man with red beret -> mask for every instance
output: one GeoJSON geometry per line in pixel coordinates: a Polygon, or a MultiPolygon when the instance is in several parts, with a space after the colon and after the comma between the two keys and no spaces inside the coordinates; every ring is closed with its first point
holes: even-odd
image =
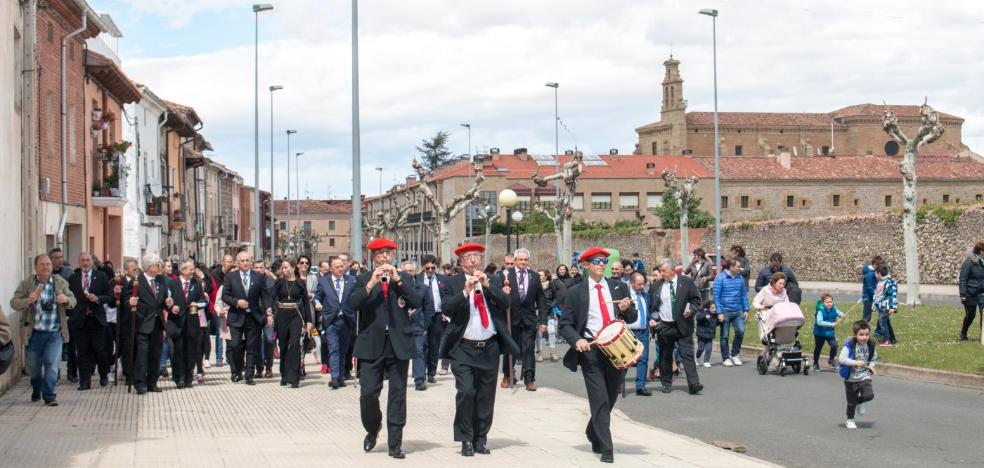
{"type": "Polygon", "coordinates": [[[631,323],[638,319],[638,313],[631,299],[628,286],[618,280],[604,277],[609,254],[603,249],[595,247],[583,252],[578,259],[585,265],[589,276],[579,283],[570,287],[565,295],[559,326],[559,332],[567,342],[573,344],[564,358],[564,365],[574,372],[580,366],[585,383],[591,415],[585,433],[595,453],[601,453],[601,462],[614,463],[613,446],[610,429],[610,414],[616,402],[618,385],[623,378],[621,372],[614,367],[610,360],[588,342],[595,339],[603,327],[618,319],[631,323]]]}
{"type": "Polygon", "coordinates": [[[382,418],[379,401],[384,375],[388,377],[389,383],[387,414],[388,455],[401,460],[406,457],[402,447],[402,434],[406,419],[406,385],[409,360],[414,354],[414,340],[408,310],[420,308],[420,297],[410,276],[397,270],[392,264],[397,245],[388,239],[378,238],[368,243],[374,269],[357,277],[350,300],[357,315],[358,332],[353,353],[360,366],[360,408],[362,421],[367,434],[364,440],[364,451],[369,452],[375,447],[378,434],[381,430],[382,418]]]}
{"type": "Polygon", "coordinates": [[[489,454],[487,446],[487,435],[491,427],[494,407],[499,356],[505,352],[518,353],[520,349],[509,335],[505,312],[509,287],[503,288],[500,279],[488,277],[481,268],[484,245],[473,243],[465,243],[456,248],[454,252],[463,271],[447,279],[442,299],[442,311],[450,320],[440,357],[452,360],[451,368],[456,380],[456,412],[454,422],[454,439],[462,444],[461,452],[462,456],[472,456],[476,453],[489,454]]]}

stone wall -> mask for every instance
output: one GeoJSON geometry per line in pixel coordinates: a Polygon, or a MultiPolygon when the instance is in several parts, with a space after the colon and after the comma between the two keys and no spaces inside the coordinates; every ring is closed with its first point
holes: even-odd
{"type": "MultiPolygon", "coordinates": [[[[628,234],[620,233],[608,235],[595,239],[580,239],[575,236],[573,240],[573,247],[575,251],[582,251],[587,248],[594,246],[617,249],[624,258],[630,258],[633,253],[638,253],[648,265],[654,255],[665,255],[665,249],[663,240],[666,236],[665,231],[654,231],[650,233],[628,234]],[[654,253],[654,248],[658,250],[659,254],[654,253]]],[[[558,263],[556,256],[556,240],[554,234],[536,235],[520,235],[519,246],[531,250],[531,266],[536,269],[548,269],[553,270],[559,263],[570,264],[570,258],[558,263]]],[[[506,240],[504,235],[492,235],[490,245],[490,261],[498,266],[502,264],[502,257],[506,250],[506,240]]],[[[484,243],[484,237],[470,239],[476,242],[484,243]]],[[[516,249],[515,235],[513,237],[512,248],[516,249]]]]}

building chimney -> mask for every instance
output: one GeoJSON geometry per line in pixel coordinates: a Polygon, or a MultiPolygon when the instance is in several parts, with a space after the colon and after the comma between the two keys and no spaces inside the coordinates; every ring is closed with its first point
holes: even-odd
{"type": "Polygon", "coordinates": [[[524,160],[524,161],[528,159],[528,152],[527,148],[521,147],[522,148],[518,148],[514,149],[513,154],[519,158],[520,160],[524,160]]]}
{"type": "Polygon", "coordinates": [[[619,156],[616,149],[616,152],[612,153],[611,151],[609,154],[609,159],[612,161],[617,161],[619,160],[619,156]]]}
{"type": "Polygon", "coordinates": [[[417,179],[416,175],[408,175],[406,178],[406,186],[409,186],[413,183],[417,181],[417,179]]]}
{"type": "Polygon", "coordinates": [[[619,150],[617,148],[613,148],[609,150],[609,155],[617,155],[619,154],[619,150]]]}
{"type": "Polygon", "coordinates": [[[490,153],[492,157],[493,160],[499,160],[501,157],[499,148],[490,148],[490,153]]]}
{"type": "Polygon", "coordinates": [[[777,161],[784,169],[788,170],[791,169],[791,165],[792,157],[790,152],[786,151],[781,151],[777,157],[777,161]]]}

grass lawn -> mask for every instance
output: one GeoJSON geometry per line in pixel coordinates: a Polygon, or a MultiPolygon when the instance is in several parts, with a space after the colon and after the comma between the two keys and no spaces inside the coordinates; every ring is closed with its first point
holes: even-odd
{"type": "MultiPolygon", "coordinates": [[[[962,306],[923,305],[917,308],[902,306],[897,314],[892,316],[892,322],[898,342],[894,347],[877,349],[880,362],[984,375],[984,347],[980,343],[980,327],[977,319],[972,326],[969,335],[971,342],[958,343],[959,332],[964,314],[962,306]]],[[[838,326],[836,334],[839,345],[851,336],[851,323],[862,318],[861,304],[839,303],[838,307],[847,314],[846,320],[838,326]]],[[[800,332],[800,339],[805,351],[812,357],[814,342],[812,330],[815,314],[815,303],[804,303],[800,305],[807,320],[800,332]]],[[[744,345],[757,345],[758,325],[751,311],[746,327],[744,345]]],[[[826,365],[827,347],[821,355],[821,365],[826,365]]],[[[876,325],[876,311],[873,315],[872,332],[876,325]]]]}

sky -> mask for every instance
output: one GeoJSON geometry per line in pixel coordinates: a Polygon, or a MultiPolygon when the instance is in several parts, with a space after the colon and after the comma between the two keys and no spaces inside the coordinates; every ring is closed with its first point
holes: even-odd
{"type": "MultiPolygon", "coordinates": [[[[506,154],[521,146],[538,155],[554,151],[554,90],[544,83],[557,82],[561,151],[577,147],[586,153],[607,154],[611,147],[630,154],[637,140],[634,128],[659,120],[663,63],[671,53],[679,60],[689,111],[713,110],[712,19],[697,13],[698,8],[718,8],[717,33],[718,102],[720,111],[826,112],[859,103],[920,104],[925,97],[938,110],[964,117],[963,140],[976,153],[984,149],[984,93],[980,93],[984,59],[979,48],[984,31],[984,17],[975,1],[853,0],[798,1],[768,0],[616,0],[372,0],[359,3],[359,65],[362,193],[374,196],[412,173],[410,162],[421,140],[443,130],[451,133],[449,148],[456,155],[498,147],[506,154]],[[471,124],[471,152],[467,132],[460,124],[471,124]]],[[[285,87],[273,95],[275,197],[286,197],[287,169],[286,129],[296,129],[289,152],[300,152],[300,197],[348,198],[352,190],[352,12],[349,0],[270,0],[276,9],[258,15],[260,187],[270,186],[270,84],[285,87]]],[[[205,122],[202,133],[216,149],[210,156],[241,174],[248,185],[254,183],[254,17],[249,0],[88,0],[94,10],[111,15],[122,32],[118,51],[127,75],[162,98],[194,107],[205,122]]]]}

